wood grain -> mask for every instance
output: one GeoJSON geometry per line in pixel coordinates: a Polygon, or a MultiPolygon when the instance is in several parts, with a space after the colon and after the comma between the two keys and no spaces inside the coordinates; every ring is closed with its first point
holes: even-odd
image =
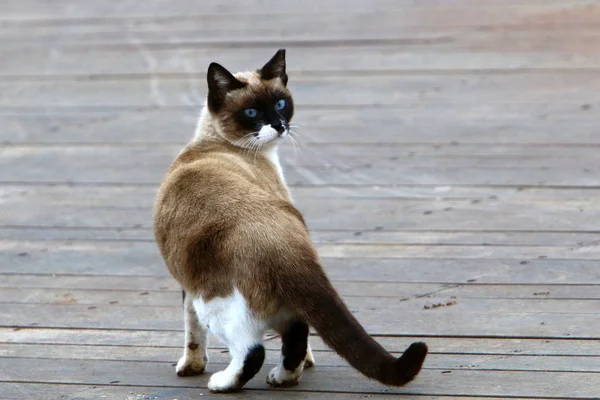
{"type": "MultiPolygon", "coordinates": [[[[205,69],[214,60],[234,70],[258,67],[279,47],[286,47],[301,147],[297,155],[288,142],[280,153],[297,206],[305,215],[325,269],[354,314],[384,347],[398,355],[411,341],[426,340],[432,352],[420,377],[404,389],[389,389],[360,377],[314,335],[310,338],[318,364],[286,398],[356,399],[398,396],[429,400],[472,399],[589,399],[598,398],[600,346],[598,342],[600,294],[598,221],[600,204],[598,112],[600,101],[599,4],[585,0],[396,0],[352,1],[210,0],[170,0],[82,2],[78,0],[6,0],[0,3],[0,398],[13,399],[45,398],[194,399],[207,395],[207,376],[176,379],[172,365],[179,356],[184,337],[178,284],[168,274],[153,242],[150,213],[156,188],[172,158],[190,138],[205,91],[205,69]]],[[[267,366],[245,391],[230,398],[281,398],[263,382],[267,366]]],[[[229,357],[221,343],[212,340],[210,373],[224,367],[229,357]]],[[[266,340],[268,365],[278,360],[279,339],[266,340]]]]}
{"type": "MultiPolygon", "coordinates": [[[[548,396],[558,398],[570,396],[574,398],[591,398],[596,395],[595,389],[600,382],[598,374],[588,373],[501,371],[479,371],[453,370],[449,373],[442,374],[440,370],[424,370],[417,380],[405,388],[389,389],[379,384],[362,378],[357,372],[346,367],[319,367],[306,371],[302,384],[286,391],[324,390],[350,393],[381,392],[393,394],[445,395],[451,387],[459,386],[463,394],[474,396],[548,396]],[[505,385],[492,384],[499,380],[509,383],[505,385]],[[481,389],[481,382],[485,382],[485,390],[481,389]]],[[[187,385],[174,375],[171,364],[86,360],[61,361],[61,368],[65,373],[65,377],[54,374],[55,360],[0,359],[3,365],[0,381],[20,382],[59,383],[73,382],[91,385],[98,384],[106,384],[117,381],[114,385],[155,386],[192,386],[204,389],[208,379],[207,375],[196,378],[186,379],[187,385]],[[11,368],[6,368],[6,360],[10,360],[11,368]],[[30,368],[36,365],[36,373],[30,368]],[[156,380],[155,376],[160,378],[160,385],[156,380]],[[98,365],[103,367],[97,371],[98,365]]],[[[267,384],[257,378],[248,383],[248,389],[267,389],[267,384]]],[[[209,372],[216,371],[226,365],[211,365],[209,372]]],[[[265,365],[258,376],[264,376],[271,365],[265,365]]]]}

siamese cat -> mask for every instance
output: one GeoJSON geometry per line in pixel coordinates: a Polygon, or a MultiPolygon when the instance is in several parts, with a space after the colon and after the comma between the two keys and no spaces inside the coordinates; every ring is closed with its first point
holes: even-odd
{"type": "Polygon", "coordinates": [[[185,349],[175,371],[181,376],[199,374],[205,371],[207,363],[207,331],[212,332],[228,346],[232,359],[227,368],[211,376],[207,387],[213,392],[229,392],[239,390],[260,370],[264,360],[263,334],[270,329],[278,332],[282,338],[281,360],[269,373],[266,381],[275,388],[297,385],[304,369],[315,363],[308,344],[309,326],[314,327],[325,343],[367,377],[391,386],[401,386],[412,380],[420,370],[427,353],[427,345],[415,342],[397,359],[374,341],[353,316],[332,286],[322,267],[302,215],[292,203],[277,153],[278,145],[290,135],[290,122],[294,113],[294,102],[287,84],[285,50],[279,50],[261,69],[233,74],[217,63],[211,63],[207,71],[208,95],[193,139],[181,152],[168,171],[158,193],[154,213],[154,231],[158,246],[169,270],[183,288],[185,331],[185,349]]]}

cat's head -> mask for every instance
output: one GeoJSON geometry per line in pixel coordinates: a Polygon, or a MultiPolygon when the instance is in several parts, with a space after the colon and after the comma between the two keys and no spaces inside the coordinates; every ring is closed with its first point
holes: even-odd
{"type": "Polygon", "coordinates": [[[207,75],[208,87],[207,106],[219,135],[235,145],[246,148],[261,148],[289,135],[289,124],[294,112],[293,100],[290,92],[287,87],[288,77],[286,73],[285,50],[281,49],[259,70],[232,74],[222,66],[216,63],[210,63],[207,75]]]}

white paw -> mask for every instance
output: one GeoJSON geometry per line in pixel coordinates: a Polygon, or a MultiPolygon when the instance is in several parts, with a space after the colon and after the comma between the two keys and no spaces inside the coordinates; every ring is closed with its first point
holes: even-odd
{"type": "Polygon", "coordinates": [[[272,369],[269,373],[266,380],[268,384],[274,387],[289,387],[297,385],[302,377],[303,365],[299,366],[295,371],[288,371],[280,365],[272,369]]]}
{"type": "Polygon", "coordinates": [[[198,375],[203,373],[206,367],[208,360],[207,356],[202,356],[202,358],[194,358],[187,355],[184,355],[179,361],[176,367],[176,372],[178,376],[189,376],[198,375]]]}
{"type": "Polygon", "coordinates": [[[208,388],[211,392],[216,393],[222,393],[236,391],[240,389],[239,380],[238,376],[230,374],[226,369],[225,371],[215,372],[211,377],[208,384],[208,388]]]}
{"type": "Polygon", "coordinates": [[[314,366],[315,364],[315,362],[312,351],[311,352],[310,346],[307,350],[307,352],[304,363],[304,368],[310,368],[314,366]]]}

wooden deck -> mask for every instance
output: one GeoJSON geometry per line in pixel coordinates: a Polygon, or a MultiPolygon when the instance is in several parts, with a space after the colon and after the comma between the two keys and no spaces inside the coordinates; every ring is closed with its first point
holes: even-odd
{"type": "Polygon", "coordinates": [[[425,339],[432,351],[418,380],[403,388],[391,389],[361,377],[313,336],[317,365],[295,389],[269,390],[263,377],[278,357],[279,339],[268,340],[267,364],[244,392],[226,398],[349,399],[383,399],[394,393],[406,399],[600,399],[600,0],[321,0],[309,2],[280,0],[51,0],[2,0],[0,7],[0,399],[193,399],[213,397],[206,388],[209,375],[227,363],[229,357],[214,339],[208,375],[179,379],[173,371],[184,341],[179,288],[164,268],[152,238],[151,211],[155,190],[167,166],[190,136],[205,92],[205,69],[214,60],[234,70],[259,67],[280,47],[286,47],[301,136],[301,150],[286,144],[282,157],[297,205],[304,212],[329,274],[357,317],[385,347],[397,353],[415,339],[425,339]]]}

